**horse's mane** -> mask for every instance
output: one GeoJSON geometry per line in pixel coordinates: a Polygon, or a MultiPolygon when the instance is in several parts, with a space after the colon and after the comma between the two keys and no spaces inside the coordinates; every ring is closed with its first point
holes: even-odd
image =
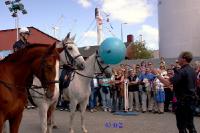
{"type": "Polygon", "coordinates": [[[0,62],[15,62],[21,59],[21,57],[23,57],[25,53],[26,53],[30,50],[34,49],[35,48],[44,47],[48,47],[51,45],[47,44],[38,44],[34,43],[34,44],[27,45],[25,48],[21,49],[16,52],[10,54],[2,60],[0,62]]]}

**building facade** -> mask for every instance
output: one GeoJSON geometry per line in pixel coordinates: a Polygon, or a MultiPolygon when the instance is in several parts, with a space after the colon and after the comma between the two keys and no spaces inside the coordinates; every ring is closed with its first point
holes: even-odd
{"type": "Polygon", "coordinates": [[[200,57],[200,25],[200,0],[158,0],[158,7],[159,29],[159,48],[160,56],[167,58],[175,58],[183,51],[191,51],[195,57],[200,57]]]}

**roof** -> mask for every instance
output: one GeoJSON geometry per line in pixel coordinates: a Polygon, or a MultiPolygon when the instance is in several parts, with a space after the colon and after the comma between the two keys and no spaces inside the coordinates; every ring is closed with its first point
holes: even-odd
{"type": "MultiPolygon", "coordinates": [[[[36,43],[49,44],[53,44],[55,42],[59,42],[61,41],[49,35],[34,27],[28,27],[29,31],[30,29],[31,34],[28,39],[28,42],[31,43],[36,43]]],[[[3,50],[11,50],[13,49],[13,45],[16,41],[16,33],[17,35],[16,29],[8,29],[6,30],[0,30],[0,51],[3,50]]]]}

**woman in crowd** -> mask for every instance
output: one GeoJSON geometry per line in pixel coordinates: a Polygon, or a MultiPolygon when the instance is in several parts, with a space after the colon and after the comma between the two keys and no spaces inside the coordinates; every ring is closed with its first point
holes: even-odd
{"type": "Polygon", "coordinates": [[[124,74],[123,70],[119,68],[117,69],[116,70],[115,79],[115,83],[114,81],[115,87],[116,95],[114,95],[113,104],[113,112],[121,110],[123,110],[123,105],[122,96],[120,94],[121,89],[123,89],[124,74]]]}
{"type": "Polygon", "coordinates": [[[156,79],[155,77],[154,82],[154,92],[153,90],[154,94],[153,92],[154,96],[154,105],[153,109],[154,113],[156,113],[163,114],[164,112],[164,103],[165,99],[164,86],[157,77],[156,79]]]}

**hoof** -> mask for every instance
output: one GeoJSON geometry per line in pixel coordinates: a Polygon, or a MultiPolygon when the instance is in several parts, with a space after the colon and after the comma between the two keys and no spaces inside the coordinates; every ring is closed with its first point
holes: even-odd
{"type": "Polygon", "coordinates": [[[69,133],[74,133],[74,131],[75,130],[71,129],[70,128],[69,133]]]}
{"type": "Polygon", "coordinates": [[[88,133],[88,130],[87,129],[83,129],[83,133],[88,133]]]}

